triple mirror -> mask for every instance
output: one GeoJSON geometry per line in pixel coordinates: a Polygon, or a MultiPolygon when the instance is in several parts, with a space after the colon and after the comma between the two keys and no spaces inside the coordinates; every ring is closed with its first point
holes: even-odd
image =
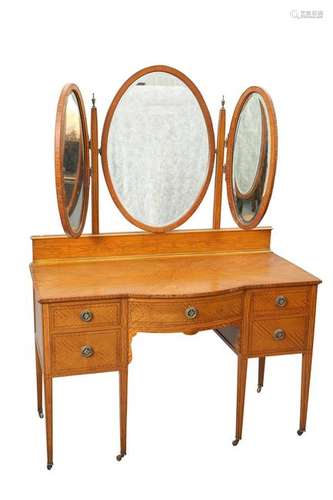
{"type": "MultiPolygon", "coordinates": [[[[191,80],[178,70],[164,66],[155,66],[138,71],[124,83],[115,96],[108,110],[103,128],[100,152],[105,180],[114,202],[125,218],[138,227],[147,231],[162,232],[172,230],[185,222],[199,206],[208,188],[214,167],[216,148],[212,121],[206,104],[199,90],[191,80]]],[[[228,200],[233,218],[240,227],[253,228],[260,222],[268,206],[274,182],[277,154],[277,131],[274,107],[268,94],[259,87],[250,87],[240,97],[232,117],[227,143],[226,176],[228,200]]],[[[89,142],[85,112],[81,94],[76,85],[71,84],[64,87],[59,100],[56,125],[56,177],[58,204],[64,230],[69,236],[78,237],[83,230],[88,206],[90,170],[94,184],[98,179],[98,162],[90,169],[89,146],[95,145],[97,158],[98,138],[89,142]]],[[[222,141],[217,148],[225,148],[224,136],[222,141]]],[[[221,173],[216,182],[222,183],[222,165],[221,173]]],[[[221,204],[221,200],[215,200],[214,204],[221,204]]]]}

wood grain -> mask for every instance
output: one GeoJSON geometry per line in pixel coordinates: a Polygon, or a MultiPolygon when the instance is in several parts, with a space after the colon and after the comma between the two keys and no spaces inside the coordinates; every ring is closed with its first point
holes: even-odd
{"type": "Polygon", "coordinates": [[[267,317],[276,316],[287,316],[301,314],[305,314],[308,307],[309,287],[287,287],[289,288],[281,287],[263,291],[256,291],[253,295],[253,311],[254,317],[258,317],[263,316],[267,317]],[[286,299],[286,304],[283,306],[279,306],[276,302],[277,297],[282,296],[286,299]]]}
{"type": "Polygon", "coordinates": [[[97,109],[94,103],[91,109],[91,201],[92,231],[93,234],[99,234],[99,163],[98,140],[98,128],[97,109]]]}
{"type": "Polygon", "coordinates": [[[44,381],[44,388],[45,410],[45,419],[46,433],[47,455],[47,462],[48,466],[53,466],[53,380],[51,376],[47,375],[44,381]]]}
{"type": "Polygon", "coordinates": [[[319,283],[317,278],[271,252],[254,253],[174,256],[145,259],[136,258],[124,260],[71,261],[53,264],[32,264],[32,271],[37,297],[40,302],[57,302],[120,298],[172,298],[208,296],[251,289],[275,287],[285,285],[296,286],[319,283]]]}
{"type": "Polygon", "coordinates": [[[214,199],[213,220],[213,229],[219,229],[221,224],[222,190],[223,192],[223,169],[224,163],[225,141],[225,131],[226,113],[223,105],[219,113],[218,129],[217,148],[216,158],[215,175],[214,199]]]}
{"type": "Polygon", "coordinates": [[[242,437],[244,414],[245,399],[247,375],[248,358],[246,346],[248,345],[248,341],[251,323],[250,321],[251,311],[251,297],[249,292],[246,292],[244,297],[243,310],[243,315],[241,327],[239,352],[237,358],[237,387],[236,410],[236,419],[235,442],[232,444],[236,444],[242,437]]]}
{"type": "Polygon", "coordinates": [[[284,318],[272,319],[264,319],[254,321],[251,330],[249,341],[249,355],[254,356],[259,356],[264,353],[268,355],[285,353],[300,352],[305,349],[304,348],[305,339],[307,331],[308,321],[307,317],[282,317],[284,318]],[[285,331],[285,338],[281,340],[275,340],[273,337],[274,330],[281,329],[285,331]]]}
{"type": "Polygon", "coordinates": [[[219,297],[197,298],[182,300],[166,299],[160,300],[156,299],[142,300],[133,300],[129,301],[129,324],[130,328],[142,329],[145,331],[159,331],[163,332],[172,331],[200,330],[206,327],[210,328],[231,322],[231,324],[240,320],[242,313],[242,293],[231,294],[223,295],[219,297]],[[197,311],[197,317],[190,319],[186,317],[186,309],[193,306],[197,311]]]}
{"type": "Polygon", "coordinates": [[[120,325],[120,320],[121,308],[120,301],[111,301],[85,301],[78,303],[67,302],[60,305],[50,305],[50,331],[53,332],[89,331],[102,330],[108,330],[116,326],[120,325]],[[88,311],[92,313],[92,320],[87,322],[81,319],[80,314],[84,311],[88,311]]]}
{"type": "Polygon", "coordinates": [[[128,300],[122,300],[122,318],[121,325],[122,323],[121,336],[121,368],[119,371],[119,399],[120,421],[120,458],[126,454],[127,442],[127,411],[128,389],[128,364],[131,358],[129,338],[128,317],[128,300]]]}
{"type": "Polygon", "coordinates": [[[260,228],[249,231],[236,229],[175,231],[168,233],[158,234],[138,232],[130,233],[120,233],[93,235],[82,235],[77,241],[61,236],[41,236],[32,237],[33,251],[33,259],[35,263],[39,260],[47,260],[51,259],[58,260],[64,259],[130,257],[142,255],[146,257],[166,254],[170,255],[182,253],[199,254],[214,253],[218,252],[263,251],[270,249],[271,228],[260,228]]]}
{"type": "Polygon", "coordinates": [[[36,376],[37,398],[37,409],[39,416],[43,416],[43,403],[42,399],[43,383],[42,370],[41,363],[38,352],[37,345],[35,345],[35,352],[36,372],[36,376]]]}
{"type": "Polygon", "coordinates": [[[259,357],[258,364],[258,386],[259,392],[264,385],[264,381],[265,367],[266,357],[259,357]]]}
{"type": "Polygon", "coordinates": [[[44,358],[43,335],[43,325],[42,310],[42,306],[37,300],[35,291],[34,289],[33,295],[34,317],[35,342],[36,347],[41,364],[42,368],[44,364],[44,358]]]}
{"type": "Polygon", "coordinates": [[[299,431],[303,433],[306,429],[308,406],[310,384],[312,360],[313,352],[314,330],[315,325],[316,309],[317,287],[313,286],[311,289],[309,303],[309,321],[306,342],[306,350],[302,354],[302,368],[301,389],[300,418],[299,431]]]}
{"type": "Polygon", "coordinates": [[[52,337],[52,375],[55,376],[73,375],[74,374],[116,370],[120,369],[121,363],[121,351],[120,330],[115,330],[111,331],[100,333],[64,334],[57,334],[52,337]],[[83,357],[81,353],[81,348],[87,344],[93,348],[94,354],[88,358],[83,357]]]}
{"type": "Polygon", "coordinates": [[[53,462],[53,385],[51,371],[52,373],[51,348],[51,344],[49,328],[49,308],[48,304],[44,304],[41,306],[42,320],[43,344],[43,365],[42,365],[44,384],[44,392],[45,414],[46,437],[47,451],[47,464],[52,466],[53,462]]]}

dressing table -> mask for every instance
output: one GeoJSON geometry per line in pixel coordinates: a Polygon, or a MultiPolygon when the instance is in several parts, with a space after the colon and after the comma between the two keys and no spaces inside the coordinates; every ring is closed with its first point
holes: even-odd
{"type": "Polygon", "coordinates": [[[306,430],[306,424],[314,331],[317,287],[320,280],[272,252],[270,245],[271,229],[258,226],[267,209],[273,188],[277,156],[277,128],[273,104],[267,93],[259,87],[251,87],[243,93],[234,111],[227,140],[225,140],[226,116],[223,102],[220,111],[216,144],[211,118],[203,97],[192,81],[175,69],[165,66],[153,66],[137,72],[123,84],[110,105],[104,124],[100,150],[98,138],[97,111],[93,98],[89,134],[83,101],[78,87],[72,83],[64,87],[58,103],[55,139],[55,173],[59,212],[66,235],[32,237],[33,260],[30,267],[33,280],[38,413],[42,419],[45,410],[48,470],[53,464],[52,381],[54,377],[108,371],[119,371],[120,447],[119,461],[126,453],[126,435],[128,366],[132,358],[131,339],[139,332],[183,333],[190,335],[212,329],[238,356],[236,426],[234,445],[242,438],[242,431],[248,358],[259,357],[258,392],[262,389],[266,356],[298,353],[302,355],[302,370],[299,436],[306,430]],[[99,155],[101,156],[104,176],[113,201],[126,219],[143,231],[103,234],[99,230],[99,155]],[[208,187],[215,168],[215,185],[212,228],[189,230],[177,230],[199,207],[208,187]],[[221,204],[225,176],[229,206],[238,228],[221,230],[221,204]],[[92,233],[83,234],[90,192],[92,207],[92,233]]]}

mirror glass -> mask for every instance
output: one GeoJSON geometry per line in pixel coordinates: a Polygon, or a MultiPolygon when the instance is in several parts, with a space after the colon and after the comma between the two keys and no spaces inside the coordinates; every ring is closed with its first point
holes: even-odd
{"type": "Polygon", "coordinates": [[[266,183],[268,175],[268,167],[270,163],[270,132],[268,114],[265,103],[260,94],[256,93],[252,93],[245,103],[240,114],[236,131],[233,153],[232,176],[233,192],[237,213],[241,220],[245,223],[250,223],[257,213],[259,209],[266,187],[266,183]]]}
{"type": "Polygon", "coordinates": [[[112,185],[111,194],[116,196],[129,215],[136,221],[147,226],[162,227],[172,224],[189,211],[196,201],[207,179],[209,167],[209,138],[206,122],[198,101],[194,94],[184,82],[173,74],[155,71],[144,75],[132,83],[122,96],[112,116],[107,138],[107,161],[112,185]]]}
{"type": "Polygon", "coordinates": [[[65,121],[63,145],[63,176],[64,190],[65,206],[70,224],[73,230],[77,230],[80,225],[83,207],[84,173],[84,147],[82,126],[79,105],[75,93],[71,92],[68,96],[65,113],[65,121]]]}

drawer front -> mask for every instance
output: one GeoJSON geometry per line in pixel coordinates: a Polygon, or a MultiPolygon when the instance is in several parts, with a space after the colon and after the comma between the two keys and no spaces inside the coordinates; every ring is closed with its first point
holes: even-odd
{"type": "Polygon", "coordinates": [[[305,287],[281,287],[283,288],[264,289],[253,293],[253,313],[255,317],[264,316],[284,315],[303,314],[307,312],[309,288],[305,287]]]}
{"type": "Polygon", "coordinates": [[[146,300],[134,300],[129,302],[129,322],[131,327],[144,328],[147,332],[150,329],[157,329],[157,331],[171,331],[196,329],[203,325],[210,324],[218,326],[226,323],[230,320],[240,318],[242,313],[242,294],[239,293],[217,297],[213,297],[201,299],[196,298],[183,300],[179,299],[160,300],[156,299],[146,300]]]}
{"type": "Polygon", "coordinates": [[[102,371],[115,370],[119,368],[121,363],[121,352],[120,331],[117,330],[110,333],[76,334],[72,334],[54,335],[52,339],[52,375],[61,375],[102,371]]]}
{"type": "Polygon", "coordinates": [[[304,349],[308,323],[308,317],[294,317],[288,318],[254,320],[249,339],[249,354],[253,355],[260,354],[271,354],[299,352],[304,349]]]}
{"type": "Polygon", "coordinates": [[[85,301],[78,303],[69,303],[50,306],[50,332],[88,331],[101,330],[107,330],[120,324],[121,312],[121,305],[119,301],[100,301],[92,302],[85,301]]]}

